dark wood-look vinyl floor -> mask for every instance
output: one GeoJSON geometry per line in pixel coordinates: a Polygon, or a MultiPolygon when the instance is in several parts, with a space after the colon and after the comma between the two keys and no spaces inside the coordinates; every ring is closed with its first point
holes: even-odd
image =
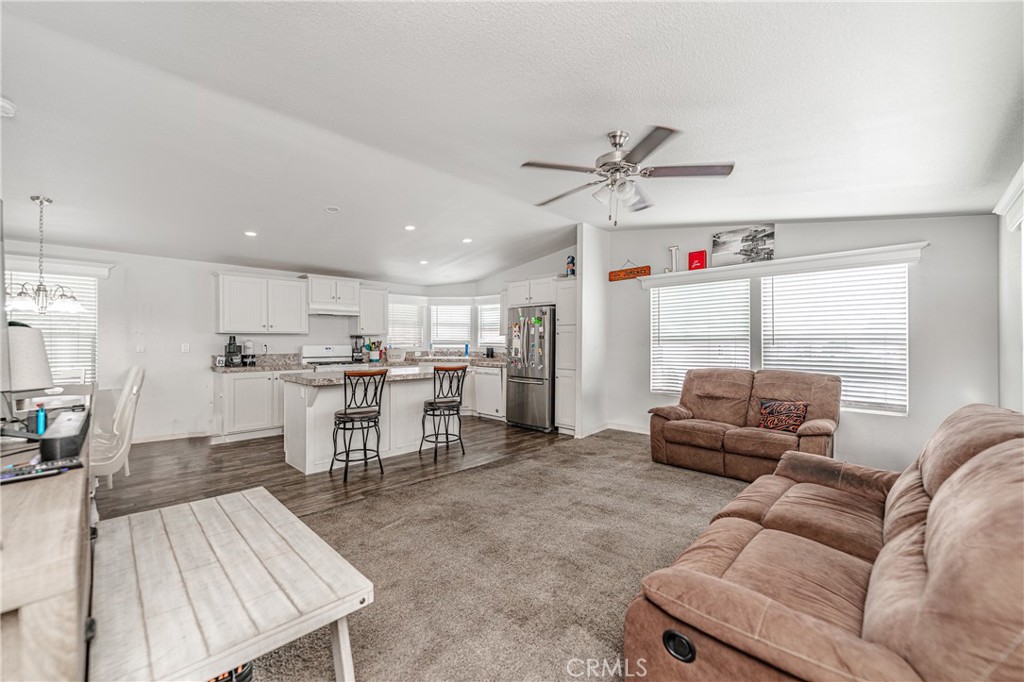
{"type": "Polygon", "coordinates": [[[100,482],[95,499],[100,516],[104,519],[247,489],[262,485],[298,516],[327,509],[362,498],[368,494],[447,475],[509,457],[537,451],[567,437],[508,426],[501,422],[473,417],[463,419],[464,457],[456,444],[446,452],[442,446],[435,465],[432,448],[425,447],[421,458],[415,452],[384,459],[384,475],[373,460],[365,469],[361,463],[350,466],[349,481],[343,484],[341,472],[335,465],[335,474],[321,473],[307,476],[285,463],[282,436],[270,437],[220,445],[210,445],[207,438],[194,438],[133,445],[129,456],[131,475],[126,477],[122,471],[114,475],[114,489],[107,489],[105,477],[100,482]]]}

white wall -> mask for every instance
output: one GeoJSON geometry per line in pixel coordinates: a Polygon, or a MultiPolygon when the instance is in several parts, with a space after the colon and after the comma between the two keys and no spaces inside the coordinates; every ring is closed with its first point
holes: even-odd
{"type": "MultiPolygon", "coordinates": [[[[927,240],[932,244],[924,250],[921,262],[910,267],[910,406],[907,418],[843,410],[837,441],[837,457],[874,466],[901,470],[911,460],[944,417],[966,402],[998,402],[997,227],[995,216],[974,216],[776,224],[776,256],[781,258],[927,240]]],[[[677,402],[678,397],[649,392],[650,313],[648,292],[632,281],[602,284],[609,294],[610,349],[605,379],[609,425],[647,432],[649,407],[677,402]]],[[[618,268],[627,258],[658,273],[669,264],[667,246],[680,245],[682,267],[687,251],[707,249],[710,255],[711,235],[723,227],[614,231],[606,270],[618,268]]]]}
{"type": "Polygon", "coordinates": [[[1000,365],[999,402],[1001,406],[1020,411],[1024,410],[1024,280],[1022,276],[1022,261],[1024,254],[1021,220],[1024,213],[1024,197],[1021,193],[1022,174],[1019,170],[996,209],[1000,214],[998,243],[999,261],[998,265],[999,281],[998,301],[999,305],[999,361],[1000,365]]]}
{"type": "MultiPolygon", "coordinates": [[[[296,277],[301,274],[87,249],[47,246],[46,254],[51,257],[115,263],[108,279],[99,281],[98,381],[100,388],[120,388],[130,366],[145,366],[146,376],[135,425],[134,440],[139,441],[211,433],[213,422],[213,374],[210,370],[210,355],[221,353],[228,336],[215,334],[215,272],[226,271],[257,275],[296,277]],[[182,342],[190,344],[190,353],[180,352],[182,342]],[[135,351],[139,341],[146,348],[142,354],[135,351]]],[[[237,337],[253,339],[259,352],[263,343],[268,344],[270,353],[298,353],[300,345],[348,343],[355,317],[311,316],[309,335],[250,334],[237,337]]],[[[6,252],[31,255],[37,246],[21,242],[7,242],[6,252]]],[[[424,294],[422,287],[390,284],[386,286],[394,293],[424,294]]]]}
{"type": "MultiPolygon", "coordinates": [[[[499,293],[504,288],[506,282],[564,274],[567,256],[577,254],[577,248],[575,245],[498,273],[475,282],[474,287],[474,292],[466,295],[490,295],[499,293]]],[[[431,295],[434,295],[433,290],[437,287],[430,287],[431,295]]]]}

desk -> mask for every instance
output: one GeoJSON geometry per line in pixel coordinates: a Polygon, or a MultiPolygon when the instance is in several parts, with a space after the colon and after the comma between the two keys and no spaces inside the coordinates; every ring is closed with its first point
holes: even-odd
{"type": "Polygon", "coordinates": [[[94,680],[208,679],[330,623],[336,679],[354,680],[346,616],[373,601],[373,584],[262,487],[99,522],[94,551],[93,614],[97,630],[90,646],[89,677],[94,680]]]}
{"type": "MultiPolygon", "coordinates": [[[[88,610],[90,558],[88,496],[88,438],[79,454],[85,466],[55,476],[5,485],[0,490],[0,510],[2,514],[2,547],[0,551],[0,636],[3,642],[0,680],[79,680],[85,677],[85,623],[88,610]]],[[[3,458],[4,465],[29,459],[32,452],[3,458]]]]}

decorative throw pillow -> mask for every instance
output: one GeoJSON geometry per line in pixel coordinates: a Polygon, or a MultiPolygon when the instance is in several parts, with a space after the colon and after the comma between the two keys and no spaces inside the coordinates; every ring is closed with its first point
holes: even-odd
{"type": "Polygon", "coordinates": [[[761,399],[759,428],[795,433],[805,420],[808,406],[807,402],[795,402],[761,399]]]}

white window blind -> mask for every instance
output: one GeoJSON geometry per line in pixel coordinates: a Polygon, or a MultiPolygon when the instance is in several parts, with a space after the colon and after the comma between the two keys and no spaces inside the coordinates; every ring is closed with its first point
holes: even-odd
{"type": "Polygon", "coordinates": [[[390,344],[399,347],[416,347],[423,346],[425,314],[425,306],[411,303],[402,303],[389,303],[388,310],[388,340],[390,344]]]}
{"type": "Polygon", "coordinates": [[[651,392],[679,394],[686,371],[692,368],[717,367],[750,368],[750,283],[747,279],[651,289],[651,392]]]}
{"type": "Polygon", "coordinates": [[[906,414],[908,407],[908,265],[899,264],[873,267],[766,277],[762,279],[762,327],[763,367],[832,373],[842,376],[842,402],[843,406],[906,414]]]}
{"type": "Polygon", "coordinates": [[[471,305],[436,305],[431,307],[431,342],[433,347],[461,347],[471,342],[471,305]]]}
{"type": "MultiPolygon", "coordinates": [[[[42,331],[49,361],[55,383],[95,383],[96,377],[98,326],[97,303],[98,279],[91,277],[46,274],[44,280],[48,288],[60,285],[70,288],[86,312],[72,315],[49,312],[42,314],[12,311],[8,313],[8,318],[22,322],[42,331]]],[[[6,274],[6,283],[38,282],[38,273],[11,271],[6,274]]]]}
{"type": "Polygon", "coordinates": [[[478,347],[489,346],[495,346],[503,348],[505,344],[505,334],[501,326],[500,304],[478,305],[478,347]]]}

